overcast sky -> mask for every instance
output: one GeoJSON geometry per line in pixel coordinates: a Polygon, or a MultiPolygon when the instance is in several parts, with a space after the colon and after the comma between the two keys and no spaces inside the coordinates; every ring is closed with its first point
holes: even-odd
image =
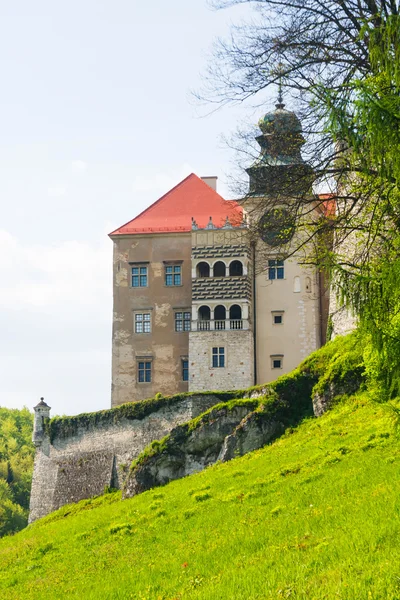
{"type": "Polygon", "coordinates": [[[227,108],[205,118],[206,109],[197,107],[189,91],[200,87],[213,40],[228,33],[230,24],[249,9],[240,7],[232,11],[212,12],[204,0],[70,0],[64,3],[51,0],[0,0],[0,203],[0,405],[12,407],[33,406],[42,395],[52,407],[52,414],[72,414],[110,407],[112,286],[111,270],[112,244],[106,234],[130,219],[191,172],[201,175],[219,175],[219,192],[228,196],[227,179],[233,157],[221,141],[221,135],[233,132],[245,111],[240,107],[227,108]]]}

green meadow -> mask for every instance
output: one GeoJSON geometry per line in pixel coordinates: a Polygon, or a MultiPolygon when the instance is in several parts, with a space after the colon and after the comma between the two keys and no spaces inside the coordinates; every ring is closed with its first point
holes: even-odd
{"type": "Polygon", "coordinates": [[[345,401],[319,419],[309,418],[269,446],[228,463],[218,464],[200,473],[124,501],[117,492],[62,508],[16,535],[0,540],[0,597],[4,600],[76,598],[83,599],[185,600],[347,599],[400,600],[400,446],[395,427],[394,413],[389,406],[374,403],[365,391],[345,401]]]}

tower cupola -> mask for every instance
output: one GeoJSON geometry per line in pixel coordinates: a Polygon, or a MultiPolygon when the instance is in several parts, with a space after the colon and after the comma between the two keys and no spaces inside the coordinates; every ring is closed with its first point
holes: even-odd
{"type": "Polygon", "coordinates": [[[301,155],[301,148],[305,142],[302,132],[301,122],[294,112],[286,110],[282,100],[282,96],[280,91],[275,111],[268,112],[259,120],[258,124],[262,134],[255,137],[260,147],[260,154],[251,167],[246,170],[250,178],[250,195],[275,195],[290,184],[293,193],[293,183],[301,177],[312,173],[311,169],[304,161],[301,155]]]}

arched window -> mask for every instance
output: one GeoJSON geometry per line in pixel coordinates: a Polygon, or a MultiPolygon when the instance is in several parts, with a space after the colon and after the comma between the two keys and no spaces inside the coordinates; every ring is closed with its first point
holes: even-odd
{"type": "Polygon", "coordinates": [[[215,263],[213,269],[213,273],[214,277],[225,277],[226,273],[226,268],[225,264],[221,261],[219,261],[215,263]]]}
{"type": "Polygon", "coordinates": [[[306,279],[305,288],[307,293],[311,293],[312,289],[311,279],[310,277],[306,277],[306,279]]]}
{"type": "Polygon", "coordinates": [[[243,327],[242,314],[242,310],[240,306],[238,305],[232,305],[230,308],[229,312],[230,324],[230,329],[242,329],[243,327]]]}
{"type": "Polygon", "coordinates": [[[223,305],[219,305],[215,307],[214,312],[215,329],[220,330],[225,329],[226,310],[224,306],[223,305]]]}
{"type": "Polygon", "coordinates": [[[210,330],[210,322],[211,312],[209,307],[204,305],[204,306],[199,307],[198,312],[198,330],[202,331],[203,330],[210,330]]]}
{"type": "Polygon", "coordinates": [[[199,306],[198,314],[199,320],[210,320],[211,316],[211,312],[209,307],[205,305],[204,305],[200,307],[199,306]]]}
{"type": "Polygon", "coordinates": [[[208,263],[206,262],[199,262],[196,269],[197,275],[197,277],[201,278],[205,278],[210,276],[210,267],[208,263]]]}
{"type": "Polygon", "coordinates": [[[229,275],[232,276],[242,276],[243,274],[243,266],[241,261],[237,260],[230,262],[229,269],[229,275]]]}
{"type": "Polygon", "coordinates": [[[297,293],[300,292],[301,292],[301,285],[300,278],[299,276],[295,276],[294,279],[294,283],[293,292],[297,293]]]}

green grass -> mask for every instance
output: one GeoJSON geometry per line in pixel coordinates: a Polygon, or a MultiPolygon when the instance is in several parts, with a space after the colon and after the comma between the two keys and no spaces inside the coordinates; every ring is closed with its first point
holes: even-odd
{"type": "Polygon", "coordinates": [[[360,394],[318,419],[308,419],[268,447],[227,463],[214,466],[200,473],[122,502],[118,492],[63,508],[16,535],[0,541],[0,596],[3,600],[77,598],[82,599],[187,600],[250,600],[289,599],[400,600],[400,447],[389,408],[369,401],[366,394],[360,394]]]}

